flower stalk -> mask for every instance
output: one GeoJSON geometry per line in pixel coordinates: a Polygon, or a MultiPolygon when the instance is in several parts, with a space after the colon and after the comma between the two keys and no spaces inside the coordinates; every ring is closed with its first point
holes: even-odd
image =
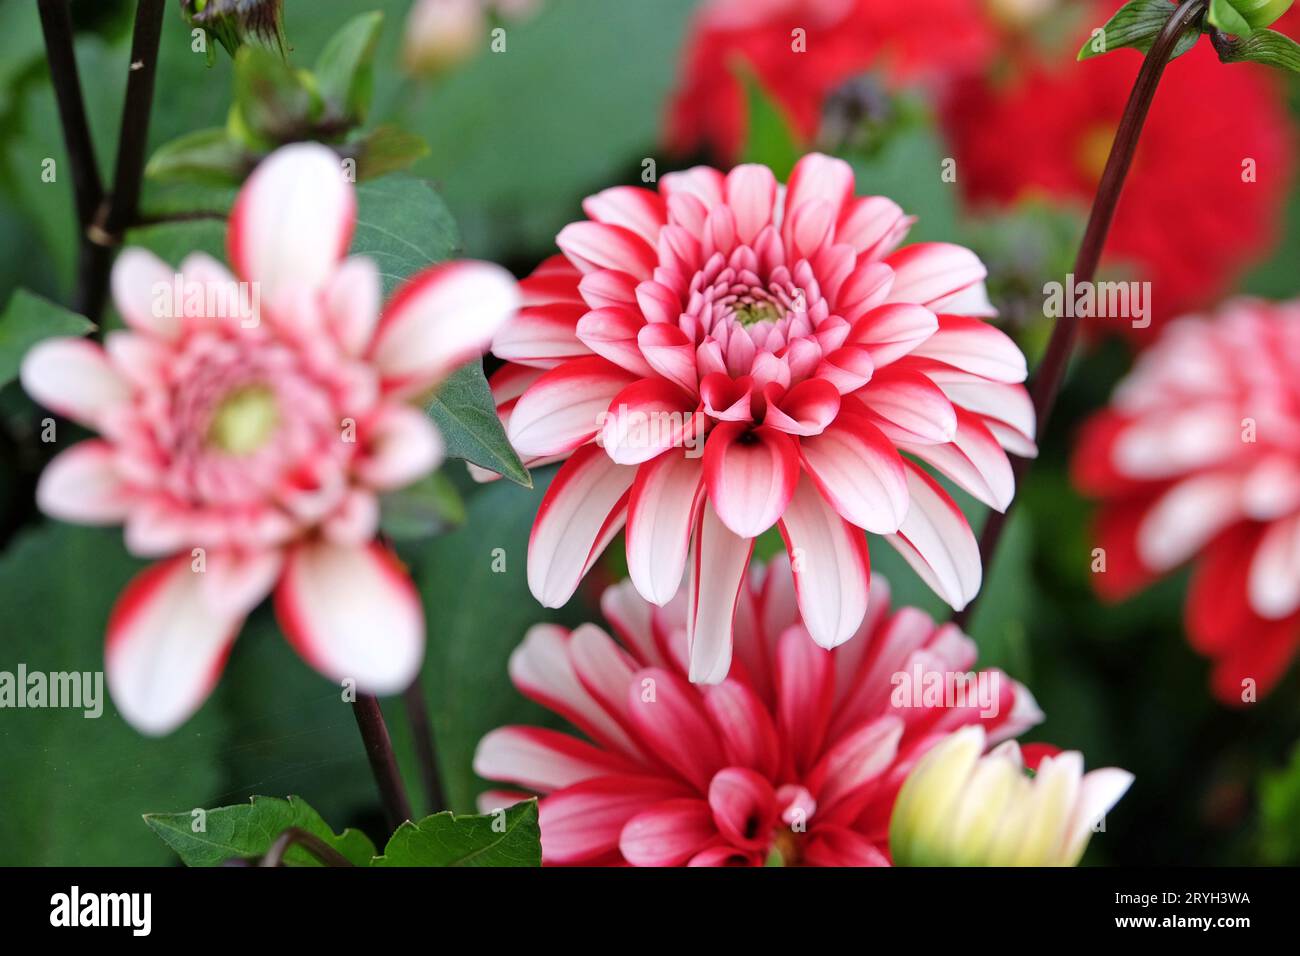
{"type": "MultiPolygon", "coordinates": [[[[1205,13],[1208,0],[1183,0],[1154,40],[1144,59],[1126,105],[1101,177],[1073,269],[1076,283],[1091,282],[1094,278],[1137,145],[1160,79],[1184,31],[1205,13]]],[[[1043,436],[1066,372],[1079,330],[1079,317],[1072,314],[1059,318],[1029,389],[1035,410],[1039,440],[1043,436]]],[[[981,564],[988,573],[1013,505],[1002,512],[991,511],[980,537],[981,564]]],[[[953,621],[965,629],[979,600],[977,595],[964,609],[953,616],[953,621]]],[[[1021,486],[1030,464],[1030,459],[1014,458],[1012,463],[1017,488],[1021,486]]]]}
{"type": "Polygon", "coordinates": [[[436,813],[448,808],[441,780],[433,727],[418,675],[404,693],[404,700],[408,719],[412,732],[414,746],[427,802],[426,808],[429,813],[436,813]]]}
{"type": "Polygon", "coordinates": [[[99,175],[85,113],[74,52],[72,23],[66,0],[40,0],[39,11],[51,77],[72,172],[78,223],[81,232],[78,274],[72,308],[97,323],[106,299],[113,248],[120,242],[122,232],[134,221],[140,194],[165,0],[138,0],[125,102],[122,116],[112,191],[106,195],[99,175]]]}
{"type": "Polygon", "coordinates": [[[413,818],[410,803],[401,778],[388,730],[377,698],[372,694],[358,693],[353,704],[353,712],[365,746],[366,752],[386,814],[390,830],[394,830],[402,823],[413,818]]]}

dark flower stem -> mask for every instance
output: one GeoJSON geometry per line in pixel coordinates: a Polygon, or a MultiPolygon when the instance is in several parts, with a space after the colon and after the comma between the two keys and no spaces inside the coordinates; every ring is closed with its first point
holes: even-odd
{"type": "Polygon", "coordinates": [[[391,831],[396,829],[400,824],[412,818],[410,803],[402,781],[388,730],[377,697],[359,692],[353,704],[353,710],[391,831]]]}
{"type": "Polygon", "coordinates": [[[408,722],[411,727],[416,754],[420,767],[422,781],[426,796],[428,813],[436,813],[448,808],[442,785],[432,724],[424,698],[421,684],[418,675],[404,693],[408,722]]]}
{"type": "MultiPolygon", "coordinates": [[[[1076,284],[1093,280],[1141,132],[1160,79],[1182,34],[1206,9],[1207,0],[1183,0],[1158,35],[1146,55],[1126,105],[1099,184],[1073,270],[1076,284]]],[[[1079,318],[1071,314],[1059,318],[1030,388],[1040,442],[1061,387],[1078,334],[1079,318]]],[[[982,566],[988,574],[1011,509],[1010,505],[1005,513],[991,512],[980,537],[980,554],[982,566]]],[[[1030,464],[1030,459],[1014,459],[1013,466],[1017,487],[1021,486],[1030,464]]],[[[977,596],[964,610],[955,614],[952,620],[965,629],[976,605],[977,596]]]]}
{"type": "Polygon", "coordinates": [[[39,8],[48,61],[72,171],[78,219],[81,234],[77,284],[72,303],[75,310],[98,323],[106,298],[113,250],[136,215],[141,188],[165,0],[138,0],[132,40],[130,63],[111,194],[104,195],[89,134],[74,53],[71,21],[66,0],[40,0],[39,8]]]}
{"type": "Polygon", "coordinates": [[[290,827],[278,837],[257,865],[272,868],[281,866],[288,850],[296,845],[300,846],[324,865],[330,867],[350,867],[354,865],[341,854],[315,835],[298,827],[290,827]]]}
{"type": "MultiPolygon", "coordinates": [[[[38,8],[49,69],[71,171],[79,233],[78,290],[86,288],[86,278],[101,269],[97,261],[106,256],[106,250],[90,240],[89,230],[105,197],[88,125],[74,51],[73,28],[67,0],[39,0],[38,8]]],[[[73,304],[76,310],[85,313],[86,305],[79,291],[73,304]]]]}

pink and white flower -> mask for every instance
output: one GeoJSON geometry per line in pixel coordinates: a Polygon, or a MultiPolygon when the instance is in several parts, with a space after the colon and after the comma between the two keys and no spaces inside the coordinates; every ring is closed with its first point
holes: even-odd
{"type": "Polygon", "coordinates": [[[124,524],[126,547],[136,556],[161,559],[133,579],[115,606],[107,628],[106,669],[111,694],[124,717],[144,733],[164,734],[183,722],[209,694],[246,615],[273,590],[277,616],[290,643],[312,666],[333,679],[351,678],[365,692],[401,691],[418,671],[425,632],[418,594],[394,557],[375,541],[379,494],[405,486],[429,473],[442,458],[441,438],[425,414],[411,404],[465,360],[477,356],[519,303],[516,282],[498,266],[468,261],[437,265],[409,278],[382,308],[379,269],[366,257],[345,258],[355,220],[355,195],[332,151],[302,143],[279,150],[258,167],[239,194],[230,219],[227,248],[234,274],[204,253],[190,255],[177,272],[144,249],[126,249],[114,265],[111,290],[127,328],[107,333],[103,346],[84,339],[51,339],[37,345],[22,363],[22,385],[38,402],[100,434],[59,454],[41,475],[36,500],[53,517],[84,524],[124,524]]]}
{"type": "Polygon", "coordinates": [[[487,791],[478,802],[485,813],[539,793],[543,862],[552,865],[762,865],[774,849],[786,865],[888,865],[888,827],[897,793],[912,766],[930,746],[960,726],[981,725],[991,743],[1016,736],[1043,718],[1027,688],[994,670],[977,674],[996,690],[983,707],[968,699],[930,701],[898,694],[900,675],[965,676],[975,661],[977,647],[953,624],[938,625],[915,607],[890,611],[887,584],[874,577],[870,610],[855,640],[829,651],[814,644],[800,620],[789,564],[777,561],[748,573],[736,604],[736,658],[725,680],[712,686],[688,683],[687,599],[684,595],[662,608],[644,602],[628,581],[605,590],[601,606],[622,644],[589,623],[571,632],[553,625],[536,625],[510,658],[510,677],[521,693],[567,719],[588,739],[537,727],[507,726],[490,732],[478,745],[473,768],[480,776],[519,788],[487,791]]]}
{"type": "Polygon", "coordinates": [[[842,160],[812,153],[798,163],[784,187],[765,166],[742,165],[725,174],[704,166],[663,176],[657,189],[613,187],[585,200],[588,220],[567,225],[556,239],[561,250],[523,282],[524,308],[494,338],[493,353],[508,362],[491,381],[515,449],[532,465],[565,459],[542,504],[529,542],[528,581],[545,606],[561,606],[624,523],[631,580],[645,599],[662,606],[676,595],[688,562],[690,680],[718,683],[731,662],[731,620],[755,537],[778,524],[793,560],[800,607],[812,639],[829,649],[854,635],[867,612],[869,561],[863,530],[885,536],[953,608],[965,607],[981,585],[977,544],[961,510],[916,460],[929,464],[984,503],[1003,511],[1015,492],[1007,451],[1034,455],[1034,414],[1024,387],[1025,359],[1011,340],[982,319],[994,313],[984,290],[985,266],[965,247],[935,242],[900,245],[913,220],[885,196],[855,197],[853,170],[842,160]]]}
{"type": "Polygon", "coordinates": [[[1104,572],[1092,575],[1102,597],[1120,600],[1189,561],[1197,562],[1187,600],[1186,625],[1192,647],[1213,659],[1212,688],[1218,700],[1239,705],[1269,691],[1285,673],[1300,646],[1300,371],[1300,300],[1280,303],[1241,299],[1226,304],[1217,316],[1193,316],[1172,322],[1117,389],[1111,407],[1095,415],[1085,426],[1073,456],[1073,479],[1082,491],[1102,500],[1095,537],[1105,556],[1104,572]]]}

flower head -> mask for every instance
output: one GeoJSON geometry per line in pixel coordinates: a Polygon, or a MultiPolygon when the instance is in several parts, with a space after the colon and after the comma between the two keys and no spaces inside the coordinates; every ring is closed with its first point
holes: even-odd
{"type": "MultiPolygon", "coordinates": [[[[601,608],[619,635],[621,646],[594,624],[569,632],[553,625],[534,626],[510,659],[510,676],[520,692],[571,721],[591,742],[554,730],[512,725],[492,731],[479,743],[473,768],[480,776],[539,793],[544,864],[761,865],[775,849],[786,865],[887,865],[887,831],[897,789],[920,755],[952,730],[967,725],[985,726],[992,742],[1014,737],[1043,718],[1028,690],[996,670],[968,673],[977,655],[974,643],[952,624],[938,625],[916,608],[889,609],[888,586],[874,578],[872,608],[856,639],[830,652],[814,644],[800,622],[789,565],[755,566],[738,598],[736,659],[725,681],[708,687],[687,683],[686,599],[661,609],[645,603],[626,581],[605,591],[601,608]]],[[[487,812],[528,795],[510,790],[483,793],[479,805],[487,812]]]]}
{"type": "Polygon", "coordinates": [[[1279,304],[1237,299],[1215,315],[1184,318],[1172,323],[1117,389],[1111,407],[1093,416],[1082,432],[1073,457],[1073,481],[1084,492],[1103,500],[1095,536],[1105,555],[1105,571],[1092,577],[1102,596],[1118,600],[1190,560],[1198,561],[1187,602],[1187,631],[1193,646],[1214,659],[1212,686],[1220,701],[1238,704],[1270,689],[1284,673],[1300,641],[1300,385],[1300,301],[1279,304]]]}
{"type": "Polygon", "coordinates": [[[568,225],[556,239],[564,255],[547,260],[523,285],[525,308],[494,338],[493,352],[509,362],[492,380],[511,442],[530,464],[566,458],[542,504],[529,542],[528,577],[533,594],[546,606],[561,606],[624,522],[631,579],[644,598],[661,605],[674,598],[690,557],[690,679],[717,683],[729,673],[732,615],[755,537],[778,524],[792,559],[804,621],[817,643],[832,648],[856,633],[867,609],[869,567],[863,530],[884,535],[953,607],[963,607],[980,587],[981,571],[977,545],[960,508],[908,455],[928,463],[992,508],[1005,509],[1015,490],[1005,449],[1033,455],[1034,415],[1023,386],[1025,360],[1012,341],[981,318],[993,313],[984,290],[985,269],[970,250],[941,242],[900,246],[912,220],[887,197],[855,197],[852,170],[840,160],[813,153],[799,161],[784,188],[765,166],[742,165],[725,174],[704,166],[663,176],[658,191],[618,186],[585,200],[589,220],[568,225]]]}
{"type": "MultiPolygon", "coordinates": [[[[1094,329],[1119,331],[1146,345],[1156,326],[1188,310],[1206,306],[1227,291],[1246,268],[1268,252],[1280,228],[1292,163],[1291,125],[1275,78],[1259,68],[1224,68],[1208,42],[1199,44],[1167,69],[1148,116],[1107,243],[1103,265],[1114,277],[1151,282],[1146,316],[1095,318],[1094,329]]],[[[961,188],[971,205],[1005,205],[1040,196],[1086,208],[1091,203],[1133,83],[1136,64],[1121,54],[1062,64],[1025,56],[1006,77],[971,75],[956,83],[944,107],[944,126],[955,150],[961,188]]],[[[1108,4],[1092,23],[1103,23],[1115,5],[1108,4]]]]}
{"type": "Polygon", "coordinates": [[[476,355],[517,306],[517,287],[506,271],[486,263],[456,262],[435,266],[408,279],[380,311],[380,278],[373,260],[345,257],[354,225],[355,198],[337,159],[324,147],[305,144],[282,148],[257,168],[240,193],[231,215],[227,246],[234,275],[212,258],[195,252],[175,271],[147,251],[129,248],[118,257],[112,276],[113,296],[127,328],[108,333],[103,346],[83,339],[50,339],[33,348],[22,365],[22,383],[33,399],[100,434],[57,455],[39,479],[37,504],[52,517],[88,524],[124,524],[127,549],[137,556],[162,559],[136,577],[119,599],[108,624],[106,668],[109,687],[122,714],[144,732],[165,733],[187,718],[209,693],[246,614],[274,589],[277,615],[290,642],[308,662],[332,679],[353,678],[361,689],[381,693],[400,691],[413,676],[423,655],[424,631],[418,596],[396,560],[375,541],[379,493],[405,486],[433,470],[443,454],[437,430],[412,402],[460,363],[476,355]]]}
{"type": "Polygon", "coordinates": [[[995,33],[982,9],[983,0],[910,0],[906,3],[885,3],[873,0],[712,0],[702,4],[692,23],[686,47],[682,80],[670,108],[668,139],[676,150],[687,153],[708,147],[721,160],[735,161],[745,141],[747,126],[745,92],[736,68],[751,70],[788,115],[798,134],[807,139],[815,134],[826,100],[836,88],[871,69],[883,69],[890,79],[912,81],[933,75],[943,78],[981,68],[994,49],[995,33]]]}
{"type": "Polygon", "coordinates": [[[890,848],[896,865],[923,866],[1076,866],[1086,848],[1091,832],[1130,787],[1134,775],[1114,767],[1083,773],[1083,755],[1074,751],[1042,756],[1029,777],[1019,745],[1010,739],[985,754],[985,729],[979,725],[963,727],[932,747],[917,763],[898,794],[890,826],[890,848]]]}

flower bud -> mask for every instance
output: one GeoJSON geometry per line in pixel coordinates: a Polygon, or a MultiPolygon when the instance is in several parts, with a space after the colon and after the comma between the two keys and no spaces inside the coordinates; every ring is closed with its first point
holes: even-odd
{"type": "Polygon", "coordinates": [[[231,56],[247,41],[278,50],[283,55],[285,51],[282,14],[282,0],[181,0],[182,13],[187,23],[205,30],[218,40],[231,56]]]}
{"type": "Polygon", "coordinates": [[[403,47],[404,64],[409,72],[416,74],[435,74],[453,67],[468,59],[484,45],[489,25],[482,0],[418,0],[407,19],[403,47]]]}
{"type": "Polygon", "coordinates": [[[968,726],[943,739],[921,758],[904,783],[895,804],[890,827],[890,850],[896,866],[1074,866],[1081,858],[1093,828],[1126,791],[1134,778],[1127,771],[1109,768],[1083,773],[1083,756],[1075,751],[1043,757],[1035,775],[1027,773],[1019,746],[1013,741],[1007,741],[983,756],[985,737],[982,726],[968,726]]]}

